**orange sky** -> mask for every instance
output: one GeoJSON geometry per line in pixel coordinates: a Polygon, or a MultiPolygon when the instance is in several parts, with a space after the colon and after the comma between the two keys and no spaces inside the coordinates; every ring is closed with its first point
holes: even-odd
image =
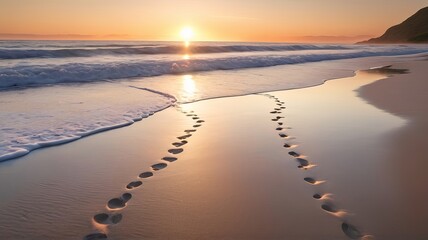
{"type": "Polygon", "coordinates": [[[184,26],[191,26],[195,32],[195,40],[212,41],[345,41],[352,42],[381,34],[390,26],[401,22],[419,9],[428,5],[426,0],[320,0],[217,0],[0,0],[0,38],[51,39],[131,39],[154,40],[180,40],[179,30],[184,26]],[[311,36],[330,36],[320,38],[311,36]]]}

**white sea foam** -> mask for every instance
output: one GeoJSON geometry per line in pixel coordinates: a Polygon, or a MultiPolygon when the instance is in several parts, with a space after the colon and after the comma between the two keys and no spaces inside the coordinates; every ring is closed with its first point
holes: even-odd
{"type": "Polygon", "coordinates": [[[95,59],[88,61],[59,64],[55,64],[55,58],[51,63],[37,64],[37,61],[31,61],[31,64],[23,63],[18,62],[12,66],[2,67],[0,62],[0,87],[5,88],[19,86],[39,85],[48,84],[70,82],[91,82],[96,81],[129,78],[156,76],[170,74],[199,72],[200,71],[227,70],[264,67],[280,65],[295,64],[332,60],[377,56],[389,56],[422,53],[428,52],[428,47],[381,47],[377,48],[366,48],[347,50],[332,50],[271,52],[263,54],[250,55],[230,54],[226,55],[222,54],[213,54],[208,57],[195,55],[194,57],[188,60],[175,57],[156,58],[152,59],[147,57],[141,60],[133,58],[132,61],[126,58],[119,61],[106,61],[99,62],[95,59]]]}
{"type": "Polygon", "coordinates": [[[170,96],[157,94],[119,84],[106,83],[92,84],[66,86],[53,86],[41,88],[2,92],[0,96],[0,120],[2,124],[0,128],[0,161],[6,160],[24,155],[35,149],[69,142],[96,133],[124,126],[129,125],[173,104],[176,100],[170,96]]]}

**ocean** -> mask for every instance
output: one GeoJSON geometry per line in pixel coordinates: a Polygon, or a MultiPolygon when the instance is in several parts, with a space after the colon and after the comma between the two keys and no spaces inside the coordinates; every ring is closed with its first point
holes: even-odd
{"type": "Polygon", "coordinates": [[[176,103],[192,102],[212,98],[305,87],[321,84],[328,79],[350,76],[357,68],[381,65],[385,59],[401,55],[423,54],[428,52],[428,45],[387,45],[383,46],[324,44],[241,43],[205,42],[198,42],[186,47],[180,42],[106,41],[0,41],[0,162],[24,155],[37,148],[69,142],[94,133],[128,125],[151,115],[176,103]],[[359,59],[368,57],[372,59],[359,66],[359,59]]]}

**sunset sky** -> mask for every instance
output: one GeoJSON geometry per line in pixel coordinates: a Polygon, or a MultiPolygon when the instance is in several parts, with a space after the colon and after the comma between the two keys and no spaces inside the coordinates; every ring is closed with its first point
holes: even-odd
{"type": "Polygon", "coordinates": [[[180,40],[180,29],[186,26],[192,27],[194,32],[194,40],[215,41],[320,41],[331,39],[338,41],[355,41],[382,34],[390,26],[399,23],[423,7],[428,6],[427,0],[262,0],[121,0],[0,0],[0,38],[51,39],[130,39],[153,40],[180,40]]]}

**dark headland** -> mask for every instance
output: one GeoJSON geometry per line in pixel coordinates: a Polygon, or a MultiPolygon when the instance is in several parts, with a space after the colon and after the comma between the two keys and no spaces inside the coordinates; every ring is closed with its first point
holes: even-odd
{"type": "Polygon", "coordinates": [[[367,43],[428,43],[428,7],[426,7],[421,9],[403,22],[397,25],[391,27],[381,36],[377,38],[373,38],[367,41],[359,42],[364,44],[367,43]]]}

